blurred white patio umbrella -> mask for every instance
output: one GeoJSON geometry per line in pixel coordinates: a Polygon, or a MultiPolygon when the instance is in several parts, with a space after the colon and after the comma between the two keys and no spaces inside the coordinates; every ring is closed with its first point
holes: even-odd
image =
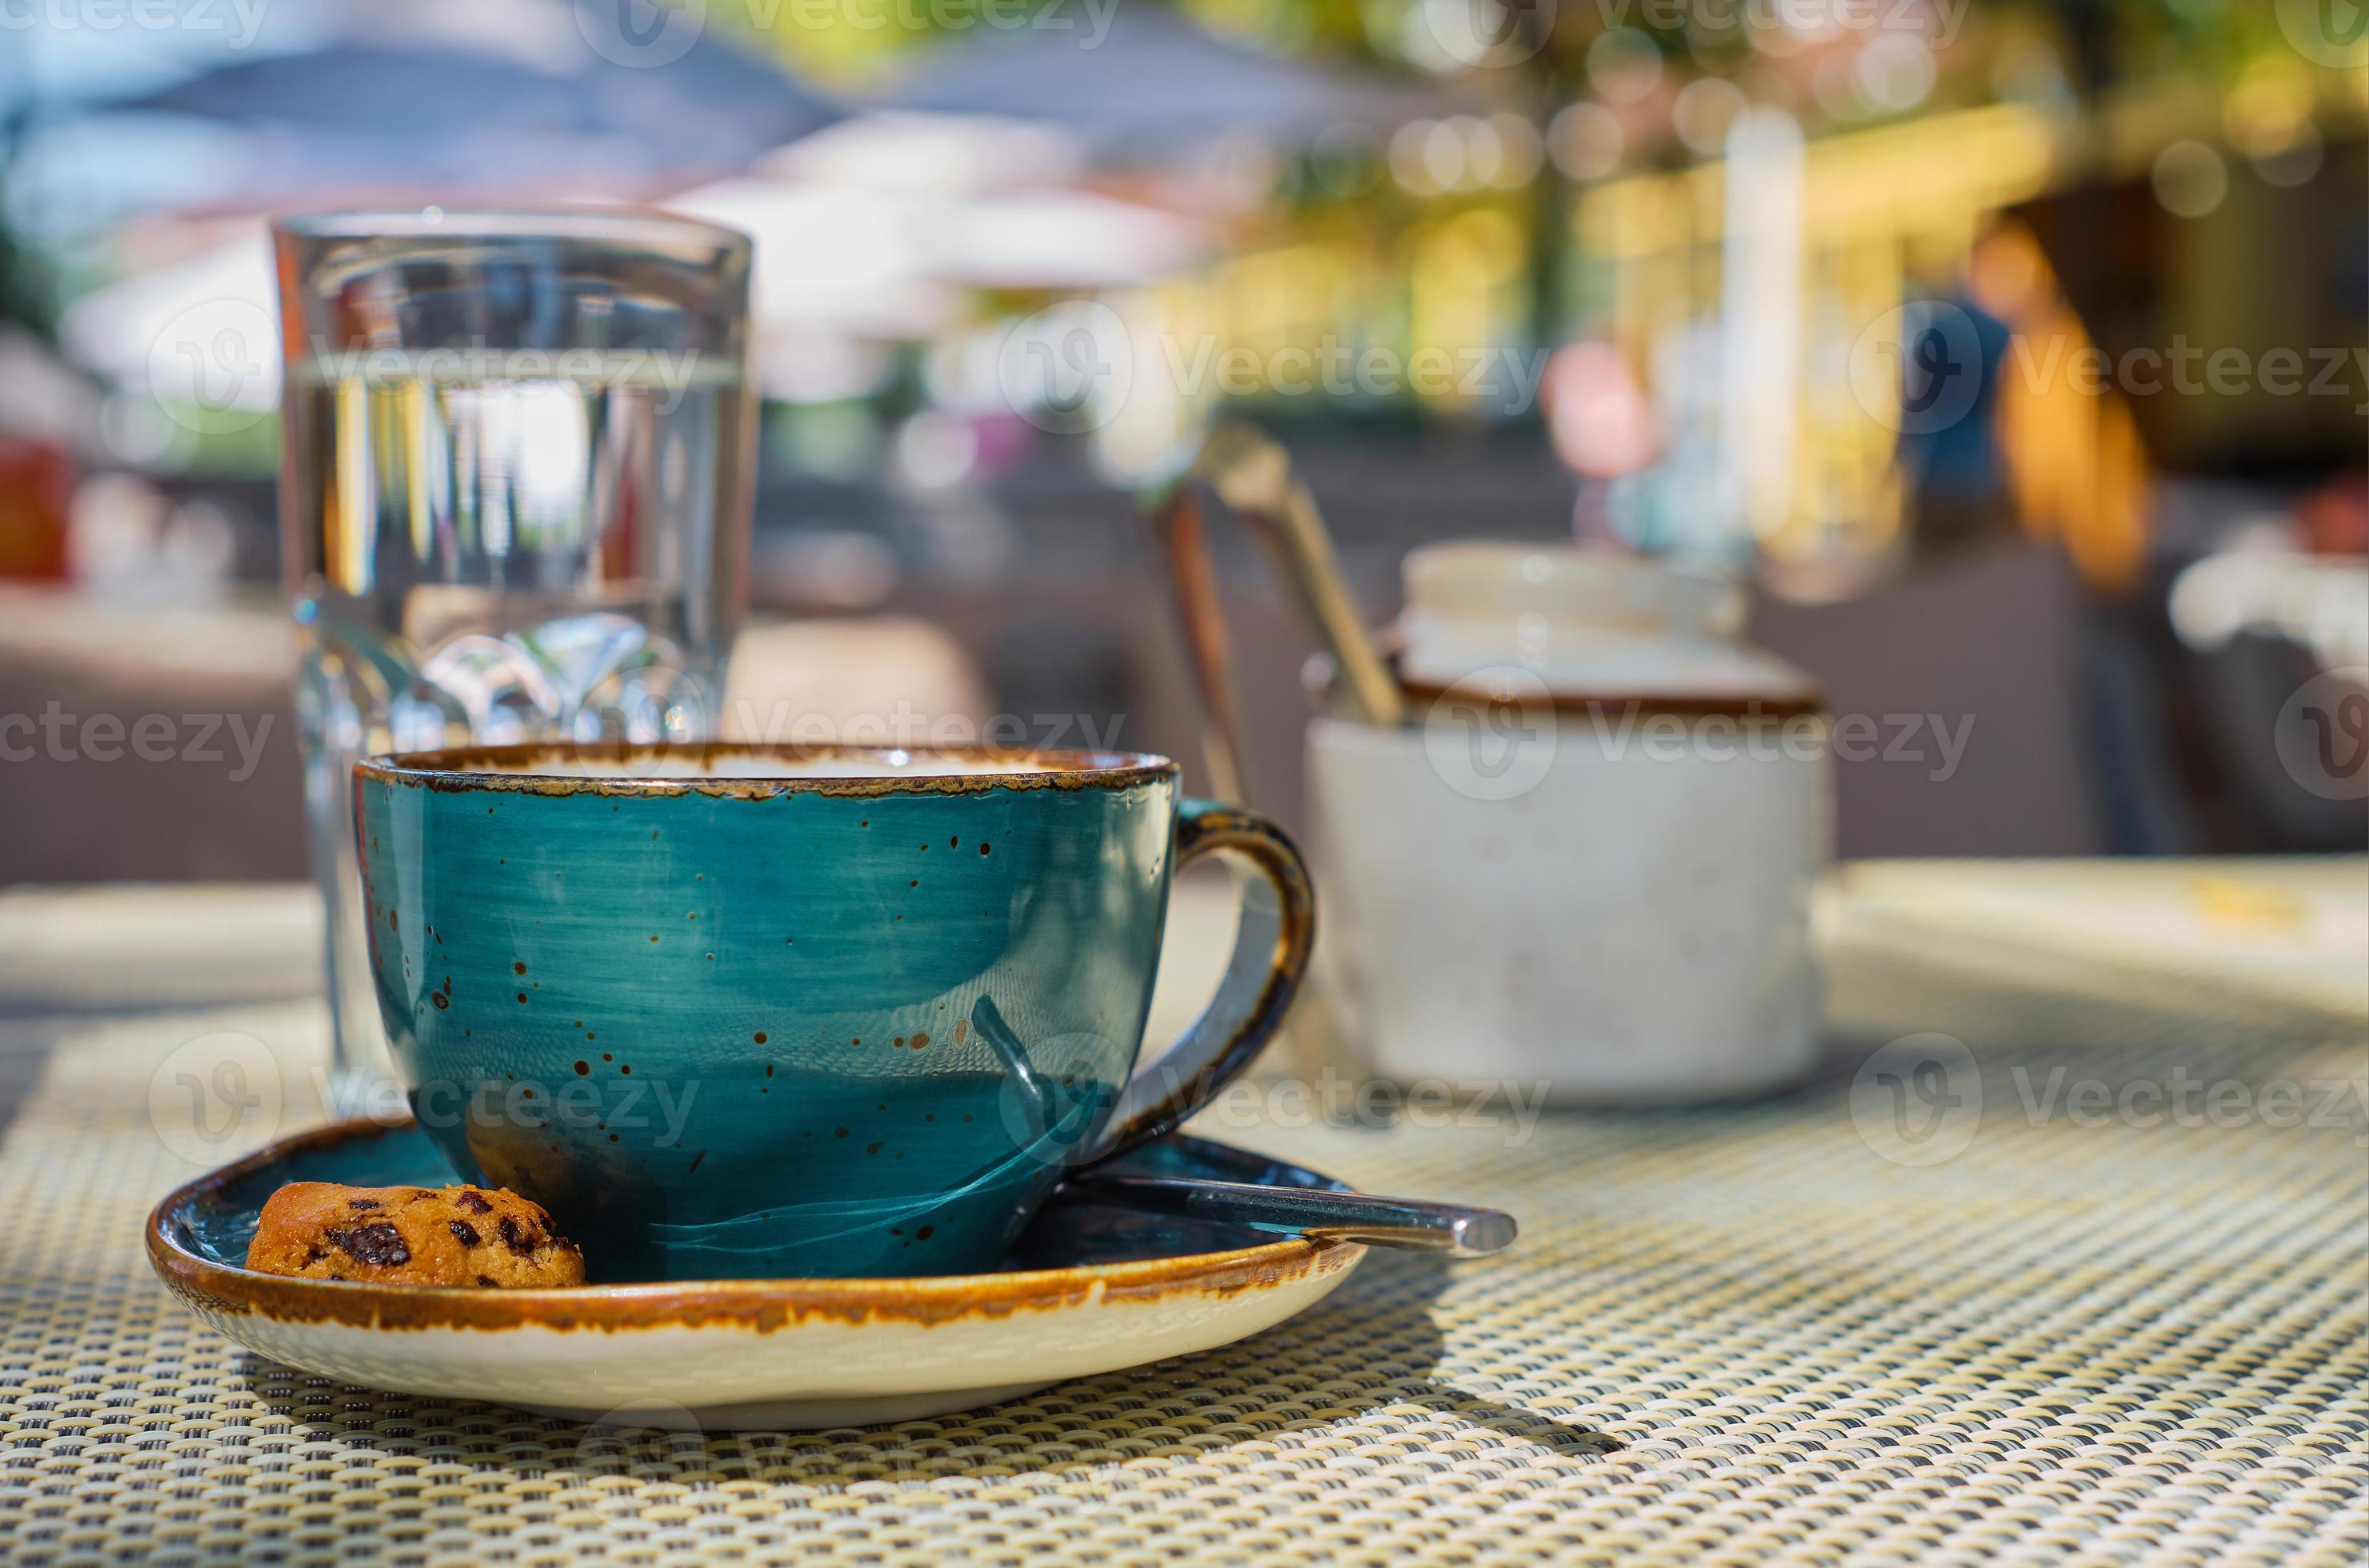
{"type": "Polygon", "coordinates": [[[934,337],[961,316],[966,287],[1096,290],[1141,283],[1173,273],[1207,255],[1217,238],[1206,226],[1156,209],[1084,191],[1059,189],[978,191],[900,190],[740,178],[689,191],[665,203],[670,211],[747,232],[755,243],[752,302],[759,383],[767,395],[796,399],[844,391],[820,367],[845,362],[850,341],[917,341],[934,337]]]}
{"type": "Polygon", "coordinates": [[[1063,128],[1002,116],[883,111],[855,115],[767,154],[753,164],[751,173],[790,182],[858,186],[876,190],[974,191],[1002,188],[1047,188],[1071,185],[1086,171],[1086,147],[1077,135],[1063,128]]]}
{"type": "Polygon", "coordinates": [[[1216,248],[1217,235],[1204,224],[1160,210],[1076,189],[984,194],[949,203],[927,216],[924,232],[933,246],[931,269],[939,276],[996,287],[1107,288],[1155,281],[1203,259],[1216,248]]]}
{"type": "MultiPolygon", "coordinates": [[[[735,178],[693,189],[664,203],[669,210],[741,230],[756,242],[752,300],[759,386],[770,395],[807,398],[830,390],[807,372],[847,361],[846,345],[927,339],[961,315],[967,287],[1104,290],[1167,276],[1208,254],[1217,238],[1205,225],[1153,208],[1080,190],[887,191],[848,186],[735,178]]],[[[117,282],[84,297],[66,311],[61,337],[70,358],[123,385],[144,388],[166,404],[199,405],[229,419],[274,407],[280,388],[276,292],[268,232],[260,222],[234,241],[117,282]]]]}
{"type": "Polygon", "coordinates": [[[1158,209],[1084,190],[1060,189],[952,192],[736,178],[700,188],[665,201],[667,210],[738,229],[756,241],[757,292],[789,316],[807,316],[867,283],[899,278],[998,287],[1092,288],[1145,282],[1188,266],[1209,253],[1216,237],[1205,224],[1158,209]]]}
{"type": "Polygon", "coordinates": [[[848,187],[785,185],[754,178],[733,178],[688,191],[664,201],[665,210],[743,232],[754,242],[750,310],[759,333],[827,327],[859,335],[898,337],[928,333],[958,303],[955,292],[926,277],[921,246],[886,200],[848,187]]]}
{"type": "Polygon", "coordinates": [[[268,230],[260,222],[239,238],[167,265],[132,276],[83,297],[64,311],[60,338],[69,358],[122,385],[145,388],[162,401],[198,405],[227,414],[265,412],[276,406],[280,383],[275,283],[268,230]]]}

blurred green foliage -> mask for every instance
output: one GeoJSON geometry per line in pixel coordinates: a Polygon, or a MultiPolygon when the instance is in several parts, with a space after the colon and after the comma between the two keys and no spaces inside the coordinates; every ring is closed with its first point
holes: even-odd
{"type": "MultiPolygon", "coordinates": [[[[34,335],[45,343],[54,343],[58,304],[56,280],[47,260],[19,240],[5,223],[0,222],[0,325],[12,326],[34,335]]],[[[0,158],[0,212],[6,212],[6,166],[0,158]]]]}

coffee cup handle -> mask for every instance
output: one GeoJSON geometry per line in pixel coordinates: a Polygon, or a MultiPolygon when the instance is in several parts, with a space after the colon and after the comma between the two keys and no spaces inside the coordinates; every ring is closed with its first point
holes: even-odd
{"type": "Polygon", "coordinates": [[[1211,1101],[1276,1035],[1305,974],[1314,938],[1314,900],[1307,869],[1295,845],[1274,822],[1242,807],[1187,797],[1179,803],[1173,841],[1172,876],[1205,855],[1222,853],[1236,857],[1256,875],[1241,883],[1242,902],[1233,951],[1218,990],[1198,1017],[1172,1047],[1137,1070],[1087,1161],[1108,1158],[1168,1133],[1211,1101]]]}

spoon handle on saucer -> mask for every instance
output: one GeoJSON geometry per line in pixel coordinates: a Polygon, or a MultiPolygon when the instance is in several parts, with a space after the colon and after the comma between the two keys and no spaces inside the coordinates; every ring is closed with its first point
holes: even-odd
{"type": "Polygon", "coordinates": [[[1456,1257],[1480,1256],[1502,1250],[1515,1239],[1517,1225],[1510,1216],[1496,1210],[1323,1189],[1283,1187],[1187,1178],[1113,1173],[1080,1175],[1063,1184],[1064,1196],[1135,1209],[1212,1221],[1295,1230],[1310,1238],[1442,1252],[1456,1257]]]}

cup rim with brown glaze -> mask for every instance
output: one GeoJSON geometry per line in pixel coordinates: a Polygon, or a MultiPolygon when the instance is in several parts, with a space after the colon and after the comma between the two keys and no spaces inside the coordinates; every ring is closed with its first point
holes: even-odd
{"type": "Polygon", "coordinates": [[[368,756],[355,764],[355,775],[392,784],[453,792],[478,791],[641,797],[704,794],[714,795],[973,794],[990,790],[1125,788],[1178,778],[1177,763],[1151,753],[1059,749],[810,745],[736,741],[543,742],[469,746],[368,756]],[[680,761],[694,759],[701,772],[687,774],[634,773],[636,761],[680,761]],[[776,770],[791,764],[803,771],[732,770],[729,758],[761,759],[776,770]],[[559,764],[589,764],[614,772],[548,771],[559,764]],[[830,772],[829,763],[866,763],[871,771],[830,772]]]}

